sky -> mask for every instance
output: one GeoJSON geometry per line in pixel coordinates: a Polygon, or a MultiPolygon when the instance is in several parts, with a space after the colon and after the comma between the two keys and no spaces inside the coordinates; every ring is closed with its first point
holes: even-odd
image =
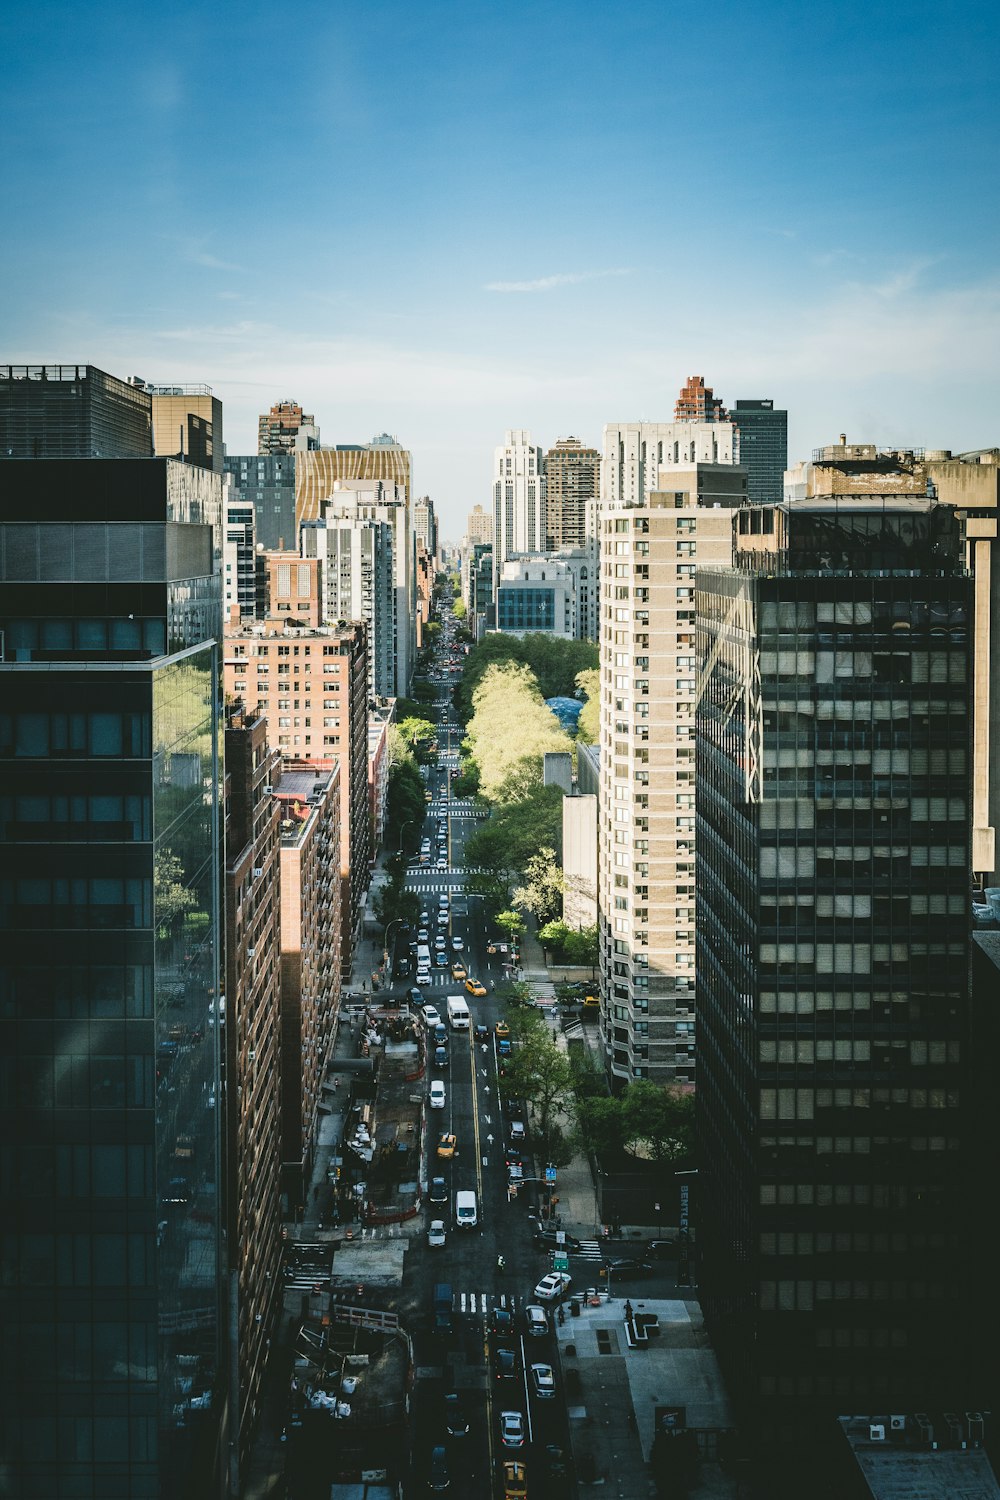
{"type": "Polygon", "coordinates": [[[701,373],[724,401],[767,396],[789,411],[789,461],[846,432],[851,440],[965,449],[999,444],[1000,303],[996,4],[722,1],[706,6],[637,0],[622,8],[586,0],[409,0],[137,5],[36,0],[0,7],[0,84],[2,88],[0,362],[80,362],[158,382],[207,382],[223,400],[227,451],[255,452],[257,413],[290,397],[316,416],[324,443],[361,442],[388,430],[413,452],[415,491],[434,497],[446,539],[457,540],[473,503],[490,504],[493,450],[509,427],[526,427],[543,447],[571,433],[599,447],[605,421],[669,419],[685,377],[701,373]]]}

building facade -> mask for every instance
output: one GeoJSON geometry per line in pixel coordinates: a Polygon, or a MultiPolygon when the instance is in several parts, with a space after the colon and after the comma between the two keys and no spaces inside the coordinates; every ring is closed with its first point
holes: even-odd
{"type": "Polygon", "coordinates": [[[214,396],[210,386],[202,384],[168,385],[142,382],[135,378],[132,383],[145,389],[151,397],[154,453],[159,456],[177,458],[222,474],[224,449],[222,401],[214,396]]]}
{"type": "Polygon", "coordinates": [[[967,1124],[970,805],[970,590],[955,512],[930,500],[809,502],[740,512],[735,567],[698,569],[697,648],[705,679],[697,718],[699,1239],[703,1306],[740,1415],[762,1435],[807,1442],[840,1411],[966,1409],[965,1217],[970,1143],[967,1124]]]}
{"type": "MultiPolygon", "coordinates": [[[[0,877],[0,1300],[3,1472],[13,1494],[208,1498],[219,1493],[225,1391],[220,1123],[222,811],[220,724],[221,480],[203,469],[164,459],[4,461],[0,494],[0,839],[4,855],[0,877]]],[[[148,395],[105,377],[70,401],[108,407],[139,435],[148,416],[148,395]]],[[[53,438],[44,409],[43,447],[53,438]]]]}
{"type": "Polygon", "coordinates": [[[38,365],[0,365],[0,458],[148,457],[153,454],[151,397],[148,392],[91,365],[38,365]]]}
{"type": "Polygon", "coordinates": [[[438,526],[433,500],[428,496],[417,498],[413,507],[413,521],[415,536],[418,548],[422,548],[432,560],[437,560],[439,547],[438,526]]]}
{"type": "Polygon", "coordinates": [[[338,762],[341,768],[339,784],[342,891],[340,952],[345,978],[349,978],[369,874],[370,838],[368,779],[367,683],[368,679],[365,625],[359,621],[339,627],[298,627],[273,619],[226,630],[224,675],[227,700],[253,704],[266,719],[270,744],[277,746],[286,769],[306,762],[323,767],[338,762]]]}
{"type": "Polygon", "coordinates": [[[319,558],[321,573],[321,622],[329,626],[345,620],[363,620],[367,626],[369,653],[369,693],[372,698],[394,697],[397,684],[397,600],[394,565],[395,539],[393,519],[388,513],[381,519],[349,492],[337,492],[332,500],[324,505],[321,520],[303,522],[300,540],[302,556],[319,558]]]}
{"type": "MultiPolygon", "coordinates": [[[[225,729],[226,799],[225,809],[226,1021],[224,1032],[224,1072],[221,1096],[206,1107],[219,1108],[224,1122],[226,1174],[225,1222],[228,1246],[230,1370],[234,1373],[230,1410],[231,1493],[242,1493],[242,1478],[262,1407],[269,1349],[281,1308],[281,1111],[282,1085],[280,1047],[281,1007],[280,808],[273,791],[281,776],[280,756],[268,745],[266,721],[236,705],[227,710],[225,729]]],[[[297,1076],[286,1083],[294,1089],[297,1076]]]]}
{"type": "Polygon", "coordinates": [[[251,501],[236,496],[230,474],[223,477],[224,536],[223,559],[224,620],[229,621],[253,618],[256,612],[257,596],[256,512],[251,501]]]}
{"type": "Polygon", "coordinates": [[[275,404],[267,413],[260,415],[258,423],[258,454],[263,455],[288,454],[319,447],[320,435],[314,416],[305,414],[301,406],[295,401],[287,400],[275,404]]]}
{"type": "Polygon", "coordinates": [[[671,472],[671,487],[649,495],[646,504],[626,503],[603,508],[600,523],[600,693],[601,697],[599,943],[601,982],[601,1038],[610,1077],[622,1083],[637,1078],[686,1085],[694,1082],[695,904],[695,790],[694,717],[698,676],[695,643],[695,569],[707,561],[731,558],[733,508],[700,502],[730,484],[733,505],[746,498],[743,470],[699,467],[671,472]]]}
{"type": "Polygon", "coordinates": [[[601,456],[597,449],[585,447],[579,439],[572,436],[558,441],[545,455],[544,469],[546,490],[546,535],[545,550],[551,552],[563,548],[583,548],[587,540],[587,505],[599,497],[601,456]]]}
{"type": "Polygon", "coordinates": [[[723,422],[729,420],[729,415],[721,401],[715,398],[712,388],[706,386],[704,376],[688,376],[677,398],[674,416],[676,422],[723,422]]]}
{"type": "Polygon", "coordinates": [[[543,633],[566,639],[574,639],[578,636],[576,591],[573,575],[566,565],[544,556],[510,558],[502,565],[496,594],[496,628],[509,634],[543,633]]]}
{"type": "Polygon", "coordinates": [[[281,1039],[283,1188],[289,1218],[304,1205],[312,1171],[322,1084],[334,1036],[340,1000],[341,955],[339,945],[342,929],[339,874],[340,818],[340,768],[335,762],[323,767],[300,762],[293,770],[284,770],[273,792],[280,806],[281,994],[281,1039]]]}
{"type": "Polygon", "coordinates": [[[467,517],[466,530],[466,537],[470,545],[483,544],[491,545],[493,541],[494,529],[493,514],[487,511],[477,503],[467,517]]]}
{"type": "Polygon", "coordinates": [[[774,504],[783,498],[784,472],[787,466],[787,411],[775,409],[773,399],[745,399],[736,401],[732,416],[739,435],[739,462],[747,469],[748,498],[751,504],[774,504]]]}
{"type": "Polygon", "coordinates": [[[543,450],[532,443],[530,431],[523,429],[513,429],[506,432],[504,446],[495,448],[494,461],[493,509],[494,572],[498,581],[503,564],[514,555],[545,552],[546,539],[546,512],[543,450]]]}
{"type": "Polygon", "coordinates": [[[295,510],[295,473],[296,457],[294,453],[280,451],[269,455],[225,455],[223,471],[231,477],[234,503],[250,503],[255,509],[257,542],[267,550],[293,550],[298,544],[295,510]]]}

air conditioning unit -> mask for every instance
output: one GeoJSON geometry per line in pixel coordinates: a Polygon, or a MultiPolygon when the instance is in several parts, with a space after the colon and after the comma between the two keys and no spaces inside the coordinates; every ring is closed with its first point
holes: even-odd
{"type": "Polygon", "coordinates": [[[256,952],[256,948],[247,948],[247,957],[251,958],[255,957],[256,952]]]}
{"type": "Polygon", "coordinates": [[[926,1413],[915,1413],[914,1420],[918,1430],[921,1442],[925,1443],[933,1449],[937,1446],[934,1437],[934,1430],[929,1417],[926,1413]]]}
{"type": "Polygon", "coordinates": [[[886,1431],[884,1423],[873,1423],[869,1425],[869,1440],[872,1442],[885,1442],[886,1431]]]}
{"type": "Polygon", "coordinates": [[[980,1446],[984,1440],[984,1418],[982,1413],[978,1411],[970,1411],[965,1413],[969,1441],[975,1446],[980,1446]]]}
{"type": "Polygon", "coordinates": [[[253,877],[256,879],[262,878],[264,873],[263,867],[258,867],[253,869],[253,877]]]}
{"type": "Polygon", "coordinates": [[[898,1414],[890,1416],[889,1423],[891,1432],[901,1432],[905,1431],[906,1423],[906,1419],[905,1415],[898,1414]]]}

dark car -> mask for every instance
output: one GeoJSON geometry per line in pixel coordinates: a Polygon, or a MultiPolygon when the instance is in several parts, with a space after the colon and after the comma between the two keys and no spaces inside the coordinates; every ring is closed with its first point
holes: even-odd
{"type": "Polygon", "coordinates": [[[450,1393],[444,1397],[446,1430],[449,1437],[455,1438],[467,1436],[469,1430],[469,1421],[460,1396],[456,1393],[450,1393]]]}
{"type": "Polygon", "coordinates": [[[494,1375],[497,1380],[515,1380],[518,1374],[518,1360],[515,1350],[507,1347],[502,1346],[495,1349],[493,1355],[494,1375]]]}
{"type": "Polygon", "coordinates": [[[497,1045],[498,1055],[502,1058],[509,1058],[512,1054],[512,1048],[510,1040],[506,1038],[498,1039],[497,1045]]]}
{"type": "Polygon", "coordinates": [[[450,1477],[446,1449],[441,1445],[432,1450],[428,1480],[428,1486],[432,1492],[442,1492],[448,1489],[450,1485],[450,1477]]]}
{"type": "Polygon", "coordinates": [[[442,1045],[437,1045],[434,1050],[433,1063],[436,1068],[449,1068],[449,1054],[446,1046],[442,1045]]]}
{"type": "Polygon", "coordinates": [[[657,1260],[676,1259],[678,1252],[677,1241],[668,1239],[658,1239],[647,1242],[644,1255],[650,1259],[657,1260]]]}
{"type": "MultiPolygon", "coordinates": [[[[536,1248],[553,1249],[559,1248],[560,1242],[557,1238],[557,1231],[549,1228],[544,1228],[539,1225],[533,1232],[533,1242],[536,1248]]],[[[570,1233],[564,1231],[563,1247],[571,1252],[579,1252],[581,1248],[581,1241],[570,1233]]]]}
{"type": "Polygon", "coordinates": [[[484,1043],[488,1042],[490,1034],[489,1027],[483,1024],[476,1024],[474,1031],[475,1039],[477,1043],[484,1043]]]}
{"type": "Polygon", "coordinates": [[[656,1268],[651,1262],[623,1257],[607,1258],[603,1263],[607,1270],[616,1276],[628,1278],[633,1277],[645,1277],[656,1273],[656,1268]]]}
{"type": "Polygon", "coordinates": [[[549,1474],[554,1477],[564,1477],[567,1472],[566,1461],[564,1451],[559,1447],[551,1444],[546,1446],[545,1453],[546,1467],[549,1474]]]}
{"type": "Polygon", "coordinates": [[[448,1044],[448,1032],[446,1026],[442,1023],[435,1024],[433,1039],[435,1046],[441,1046],[446,1047],[448,1044]]]}
{"type": "Polygon", "coordinates": [[[502,1307],[493,1307],[490,1316],[490,1325],[492,1333],[499,1336],[509,1335],[513,1329],[513,1320],[511,1312],[502,1307]]]}
{"type": "Polygon", "coordinates": [[[447,1204],[449,1200],[449,1194],[446,1179],[441,1176],[436,1176],[431,1179],[428,1197],[431,1204],[447,1204]]]}
{"type": "Polygon", "coordinates": [[[505,1164],[524,1166],[524,1155],[521,1147],[510,1142],[505,1149],[505,1164]]]}

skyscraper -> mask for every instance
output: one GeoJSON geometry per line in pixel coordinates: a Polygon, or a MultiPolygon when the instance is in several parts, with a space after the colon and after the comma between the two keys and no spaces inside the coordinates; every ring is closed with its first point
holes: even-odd
{"type": "Polygon", "coordinates": [[[0,365],[0,458],[146,457],[153,454],[151,397],[144,389],[89,365],[0,365]]]}
{"type": "Polygon", "coordinates": [[[495,448],[494,467],[494,561],[495,579],[499,578],[501,565],[516,554],[544,552],[546,539],[544,467],[542,449],[531,443],[531,433],[523,428],[506,431],[504,446],[495,448]]]}
{"type": "Polygon", "coordinates": [[[397,690],[397,628],[394,565],[395,536],[391,518],[368,513],[352,491],[337,491],[323,509],[323,519],[303,523],[301,534],[302,556],[321,560],[321,624],[332,625],[349,620],[365,621],[368,641],[369,698],[395,697],[397,690]]]}
{"type": "Polygon", "coordinates": [[[776,503],[782,499],[784,472],[787,466],[787,411],[774,409],[773,399],[736,400],[732,418],[739,432],[739,461],[746,468],[748,479],[748,498],[751,504],[776,503]]]}
{"type": "Polygon", "coordinates": [[[675,403],[675,421],[684,422],[720,422],[729,420],[729,415],[721,401],[715,398],[712,388],[706,386],[703,376],[689,376],[675,403]]]}
{"type": "MultiPolygon", "coordinates": [[[[153,458],[8,460],[0,465],[0,512],[4,565],[0,589],[0,986],[0,1302],[3,1471],[13,1493],[201,1497],[216,1494],[226,1370],[221,1357],[220,1040],[222,1031],[220,662],[221,479],[203,468],[153,458]]],[[[116,381],[110,407],[143,429],[149,396],[116,381]]],[[[109,390],[104,377],[93,384],[91,416],[109,390]]]]}
{"type": "Polygon", "coordinates": [[[579,439],[572,436],[558,441],[545,455],[544,467],[546,488],[546,551],[552,551],[565,547],[584,547],[587,537],[587,504],[599,497],[601,455],[597,449],[585,447],[579,439]]]}
{"type": "Polygon", "coordinates": [[[286,400],[272,406],[269,412],[260,415],[258,425],[258,454],[263,455],[282,453],[290,454],[319,446],[320,434],[313,415],[304,414],[302,407],[296,401],[286,400]]]}
{"type": "Polygon", "coordinates": [[[413,511],[414,532],[418,546],[423,548],[433,559],[437,557],[438,549],[438,527],[433,500],[425,495],[414,502],[413,511]]]}
{"type": "Polygon", "coordinates": [[[688,1084],[694,1081],[695,909],[694,850],[695,790],[694,723],[697,681],[695,646],[695,573],[706,561],[730,559],[733,509],[745,502],[745,473],[739,466],[700,466],[673,470],[661,489],[638,500],[604,506],[600,520],[600,672],[601,676],[599,948],[601,977],[601,1034],[608,1072],[617,1079],[649,1078],[656,1082],[688,1084]]]}
{"type": "Polygon", "coordinates": [[[737,439],[732,422],[712,419],[665,422],[632,422],[605,425],[601,477],[601,505],[618,501],[642,504],[649,493],[673,483],[670,474],[673,469],[698,464],[728,465],[738,461],[737,439]]]}
{"type": "Polygon", "coordinates": [[[267,550],[294,549],[298,544],[295,510],[296,453],[278,452],[270,455],[225,455],[223,471],[232,478],[233,502],[247,502],[255,508],[256,541],[267,550]]]}
{"type": "Polygon", "coordinates": [[[698,657],[705,679],[697,716],[699,1238],[703,1300],[718,1351],[743,1417],[764,1435],[808,1440],[839,1411],[965,1409],[963,1271],[967,1141],[971,594],[955,512],[926,498],[805,501],[740,511],[735,567],[698,568],[698,657]]]}

